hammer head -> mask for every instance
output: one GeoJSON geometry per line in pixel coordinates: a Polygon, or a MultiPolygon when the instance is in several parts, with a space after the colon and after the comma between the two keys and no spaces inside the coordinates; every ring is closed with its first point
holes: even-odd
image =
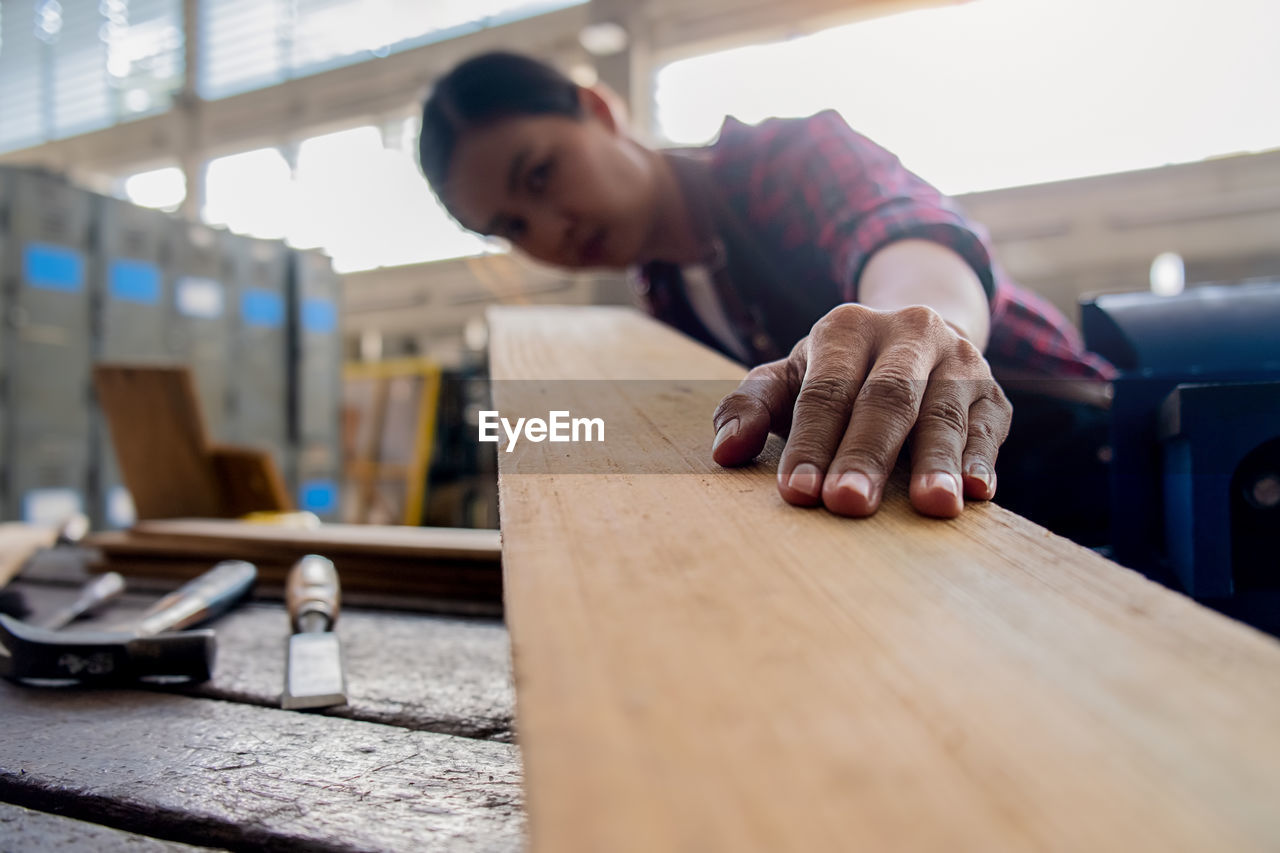
{"type": "Polygon", "coordinates": [[[214,631],[208,630],[179,632],[140,637],[128,633],[85,632],[67,633],[44,630],[0,614],[0,675],[14,680],[51,680],[101,684],[126,682],[147,678],[182,678],[194,681],[205,681],[211,676],[215,653],[214,631]]]}

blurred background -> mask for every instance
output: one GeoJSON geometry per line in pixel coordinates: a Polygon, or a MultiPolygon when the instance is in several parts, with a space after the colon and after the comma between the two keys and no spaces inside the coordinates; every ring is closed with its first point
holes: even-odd
{"type": "Polygon", "coordinates": [[[483,49],[513,48],[551,60],[583,84],[604,83],[625,102],[637,136],[654,145],[689,145],[711,141],[726,114],[750,122],[832,108],[962,205],[989,229],[1005,267],[1076,320],[1081,297],[1106,290],[1177,293],[1186,287],[1280,276],[1280,5],[1271,0],[1169,3],[1165,0],[700,0],[0,0],[0,267],[6,323],[0,334],[4,516],[45,521],[80,508],[100,527],[126,527],[134,517],[87,379],[96,361],[179,361],[195,371],[203,417],[212,439],[269,448],[293,501],[329,520],[496,527],[493,446],[474,442],[475,411],[486,401],[484,310],[493,303],[628,303],[624,276],[541,269],[459,229],[438,205],[415,166],[418,110],[434,77],[483,49]]]}

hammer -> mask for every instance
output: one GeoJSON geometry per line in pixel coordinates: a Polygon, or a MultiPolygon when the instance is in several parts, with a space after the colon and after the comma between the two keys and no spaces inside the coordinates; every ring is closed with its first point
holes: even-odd
{"type": "Polygon", "coordinates": [[[136,624],[123,629],[94,632],[57,632],[31,626],[0,614],[0,676],[23,680],[71,680],[87,683],[112,683],[158,677],[205,681],[211,676],[215,653],[214,633],[210,630],[178,632],[174,631],[210,619],[228,609],[251,588],[257,574],[255,566],[243,561],[224,561],[155,604],[136,624]]]}
{"type": "Polygon", "coordinates": [[[71,680],[86,683],[117,683],[151,677],[174,677],[203,682],[211,676],[215,653],[214,631],[210,630],[175,632],[143,637],[121,632],[87,632],[63,633],[34,627],[0,613],[0,676],[16,680],[61,681],[71,680]]]}

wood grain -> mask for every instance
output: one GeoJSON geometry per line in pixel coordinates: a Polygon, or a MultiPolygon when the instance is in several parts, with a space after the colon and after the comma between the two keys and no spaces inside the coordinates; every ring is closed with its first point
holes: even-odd
{"type": "Polygon", "coordinates": [[[434,609],[458,612],[493,612],[501,603],[501,550],[498,530],[335,524],[304,530],[228,520],[176,519],[139,522],[130,532],[105,531],[88,537],[84,542],[105,556],[96,568],[134,574],[191,578],[219,560],[238,558],[254,562],[264,584],[280,584],[291,565],[306,554],[319,553],[333,560],[339,571],[345,592],[405,595],[436,602],[434,609]]]}
{"type": "Polygon", "coordinates": [[[0,799],[30,808],[55,809],[61,814],[190,843],[269,851],[517,851],[521,845],[520,769],[515,746],[233,703],[145,692],[41,690],[0,682],[0,757],[0,799]]]}
{"type": "MultiPolygon", "coordinates": [[[[341,575],[345,598],[372,606],[477,615],[501,615],[501,565],[468,560],[451,560],[396,558],[371,559],[338,554],[332,558],[341,575]],[[399,604],[393,599],[386,605],[376,601],[387,596],[418,600],[419,604],[399,604]]],[[[221,556],[203,551],[196,554],[185,554],[162,547],[147,552],[131,543],[118,547],[106,540],[94,539],[106,556],[90,564],[94,571],[116,571],[134,577],[173,581],[191,579],[207,570],[219,560],[233,557],[252,561],[259,570],[259,588],[264,596],[277,597],[288,571],[296,560],[317,549],[300,550],[291,556],[277,554],[254,556],[235,551],[221,556]]]]}
{"type": "Polygon", "coordinates": [[[229,445],[213,445],[208,451],[220,492],[223,516],[236,517],[256,512],[287,512],[295,509],[276,461],[269,450],[229,445]]]}
{"type": "Polygon", "coordinates": [[[611,443],[619,453],[647,446],[614,469],[588,445],[527,444],[515,453],[499,453],[507,617],[512,636],[532,851],[772,850],[1274,850],[1280,847],[1280,724],[1280,645],[992,505],[972,505],[954,522],[914,514],[896,480],[876,517],[855,521],[784,505],[775,488],[777,440],[754,466],[723,471],[710,460],[711,416],[722,382],[740,379],[743,369],[631,311],[533,308],[491,311],[491,361],[496,409],[607,413],[611,443]],[[626,380],[665,380],[666,394],[626,380]]]}
{"type": "Polygon", "coordinates": [[[220,517],[224,514],[221,491],[208,450],[209,443],[190,368],[113,364],[98,364],[93,371],[96,396],[106,420],[124,483],[131,494],[138,518],[168,518],[176,516],[220,517]]]}
{"type": "Polygon", "coordinates": [[[207,847],[197,847],[133,834],[86,822],[11,805],[0,803],[0,850],[30,853],[100,853],[104,851],[128,851],[132,853],[195,853],[212,850],[207,847]]]}
{"type": "Polygon", "coordinates": [[[314,529],[302,530],[280,526],[228,520],[191,518],[187,519],[168,518],[138,522],[131,531],[141,537],[168,537],[225,548],[230,543],[247,543],[295,550],[308,548],[329,553],[462,559],[497,562],[501,555],[499,531],[461,528],[436,528],[387,525],[326,524],[314,529]]]}

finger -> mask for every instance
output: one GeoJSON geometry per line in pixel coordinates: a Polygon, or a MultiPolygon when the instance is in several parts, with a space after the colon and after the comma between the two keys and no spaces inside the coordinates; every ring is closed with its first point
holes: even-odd
{"type": "Polygon", "coordinates": [[[797,505],[810,506],[819,503],[826,473],[847,426],[855,397],[859,391],[866,368],[865,348],[857,344],[857,337],[831,343],[819,348],[821,341],[812,340],[809,363],[795,401],[791,432],[779,463],[778,478],[779,490],[784,500],[797,505]]]}
{"type": "Polygon", "coordinates": [[[790,358],[759,366],[750,371],[736,390],[723,398],[713,415],[713,423],[716,433],[712,448],[713,459],[720,465],[731,466],[747,463],[756,457],[764,447],[771,430],[785,435],[789,427],[792,407],[800,382],[804,361],[803,348],[798,346],[790,358]]]}
{"type": "Polygon", "coordinates": [[[993,386],[993,392],[982,396],[971,405],[969,410],[967,437],[962,457],[963,484],[965,497],[978,500],[989,500],[994,497],[996,486],[995,465],[999,448],[1007,436],[1011,425],[1012,408],[998,386],[993,386]]]}
{"type": "Polygon", "coordinates": [[[852,415],[827,474],[823,487],[822,498],[825,505],[837,514],[858,517],[871,515],[879,505],[885,483],[901,449],[917,418],[931,365],[921,349],[898,346],[883,352],[854,401],[852,415]]]}
{"type": "Polygon", "coordinates": [[[916,425],[912,433],[912,471],[909,488],[910,503],[922,514],[944,518],[957,517],[963,510],[961,479],[961,459],[969,434],[969,423],[974,382],[949,379],[934,379],[927,385],[916,425]]]}

